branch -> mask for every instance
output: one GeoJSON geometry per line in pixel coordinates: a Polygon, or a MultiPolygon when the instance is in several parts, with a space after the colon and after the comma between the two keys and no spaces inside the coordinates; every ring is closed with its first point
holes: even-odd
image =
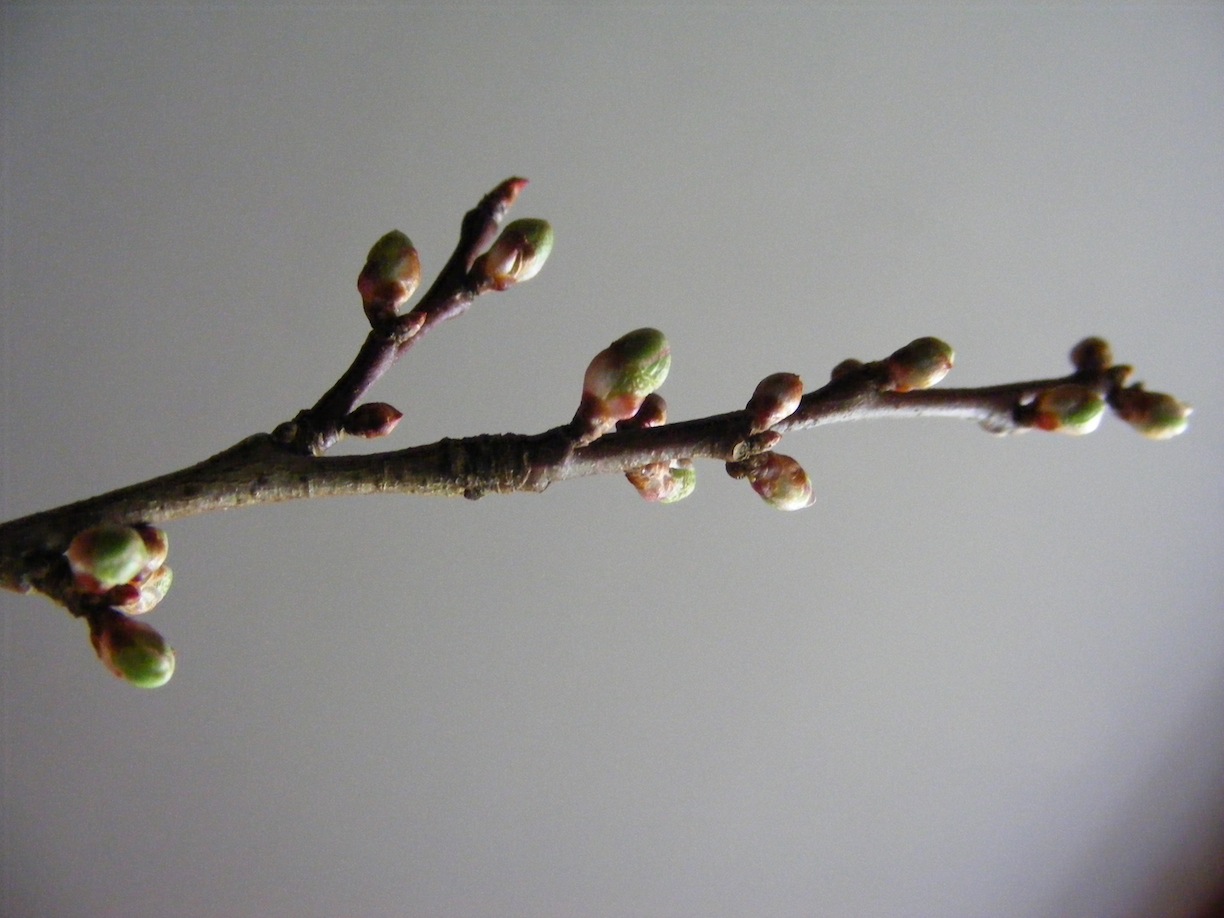
{"type": "Polygon", "coordinates": [[[977,388],[933,389],[953,365],[953,349],[936,338],[921,338],[876,361],[845,360],[833,369],[829,383],[805,394],[799,376],[778,372],[761,381],[743,410],[668,424],[666,404],[656,391],[670,368],[670,346],[654,328],[633,331],[596,355],[586,371],[577,412],[569,422],[537,434],[484,435],[359,456],[330,457],[323,454],[344,436],[385,437],[402,417],[390,404],[360,401],[379,378],[432,328],[463,313],[481,293],[504,290],[535,276],[551,251],[552,230],[544,220],[516,220],[493,239],[505,214],[527,182],[513,177],[500,184],[464,216],[458,244],[434,283],[412,310],[401,312],[419,282],[419,259],[407,236],[394,230],[375,243],[357,282],[371,331],[350,367],[314,405],[268,433],[256,434],[197,464],[147,481],[0,525],[0,586],[16,592],[39,592],[88,622],[94,647],[108,668],[139,685],[161,685],[173,671],[173,654],[155,630],[133,616],[150,610],[171,584],[164,533],[154,525],[210,511],[297,499],[388,493],[478,498],[488,493],[539,492],[555,482],[594,475],[623,474],[645,499],[669,504],[693,492],[696,460],[721,460],[732,478],[745,479],[766,502],[783,510],[812,504],[811,482],[798,462],[774,450],[785,434],[828,424],[884,417],[949,417],[973,420],[994,434],[1034,429],[1079,434],[1095,429],[1107,407],[1143,433],[1158,440],[1184,431],[1190,409],[1175,399],[1128,383],[1131,368],[1115,364],[1105,341],[1085,338],[1070,353],[1074,372],[1062,377],[977,388]]]}

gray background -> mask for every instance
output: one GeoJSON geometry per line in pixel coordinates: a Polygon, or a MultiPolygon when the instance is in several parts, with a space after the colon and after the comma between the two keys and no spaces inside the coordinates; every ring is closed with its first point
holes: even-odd
{"type": "Polygon", "coordinates": [[[879,357],[920,334],[942,335],[959,349],[952,385],[1060,374],[1078,337],[1099,333],[1154,386],[1196,404],[1193,432],[1166,445],[1146,442],[1112,419],[1083,441],[1035,434],[1001,441],[954,421],[874,422],[792,436],[784,446],[812,472],[820,501],[803,514],[774,513],[714,464],[701,465],[696,495],[671,509],[644,504],[620,478],[577,481],[542,494],[464,502],[384,497],[300,503],[192,519],[169,527],[177,585],[152,620],[179,650],[179,672],[164,690],[140,693],[102,671],[79,623],[41,600],[3,595],[3,909],[5,916],[1182,916],[1222,879],[1224,793],[1221,350],[1224,339],[1224,10],[1219,6],[564,7],[34,6],[3,7],[2,516],[21,515],[181,467],[291,416],[335,380],[365,334],[354,281],[369,244],[393,226],[413,236],[430,276],[451,250],[461,214],[506,175],[533,179],[514,214],[550,218],[558,240],[545,272],[438,331],[372,393],[406,412],[388,448],[482,432],[542,430],[571,416],[586,360],[614,337],[648,323],[670,334],[675,360],[664,392],[677,419],[738,408],[767,372],[800,371],[813,387],[844,356],[879,357]]]}

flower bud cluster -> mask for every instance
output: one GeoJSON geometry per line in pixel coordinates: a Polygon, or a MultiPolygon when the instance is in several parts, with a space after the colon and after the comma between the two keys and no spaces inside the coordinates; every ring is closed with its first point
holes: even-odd
{"type": "Polygon", "coordinates": [[[169,680],[174,668],[174,653],[152,626],[132,619],[151,611],[164,598],[173,583],[172,569],[165,563],[168,553],[168,539],[162,529],[146,524],[135,525],[103,524],[79,532],[65,552],[76,590],[86,602],[91,631],[91,641],[102,662],[115,674],[140,687],[157,687],[169,680]]]}
{"type": "Polygon", "coordinates": [[[383,328],[396,316],[400,307],[406,303],[418,286],[421,272],[418,252],[407,235],[398,230],[392,230],[379,239],[369,251],[366,262],[359,275],[357,285],[366,315],[373,328],[383,328]]]}
{"type": "Polygon", "coordinates": [[[518,283],[527,281],[539,273],[552,250],[554,239],[553,229],[546,219],[526,218],[513,221],[507,225],[492,246],[473,263],[471,274],[478,285],[487,284],[500,292],[518,283]]]}
{"type": "Polygon", "coordinates": [[[746,478],[756,493],[769,505],[779,510],[792,511],[810,507],[815,501],[815,495],[809,476],[798,461],[789,456],[769,451],[742,461],[727,463],[727,472],[734,478],[746,478]]]}
{"type": "MultiPolygon", "coordinates": [[[[626,478],[646,501],[663,503],[675,503],[690,495],[695,488],[696,472],[691,459],[684,458],[654,463],[624,472],[626,478]]],[[[618,421],[615,426],[619,430],[639,430],[663,425],[666,421],[667,410],[665,400],[657,393],[651,393],[644,398],[634,417],[618,421]]]]}
{"type": "Polygon", "coordinates": [[[629,333],[614,342],[594,357],[585,371],[581,401],[573,422],[580,431],[578,441],[580,445],[588,443],[613,430],[618,422],[634,418],[648,396],[662,385],[670,367],[670,347],[663,333],[653,328],[642,328],[629,333]]]}

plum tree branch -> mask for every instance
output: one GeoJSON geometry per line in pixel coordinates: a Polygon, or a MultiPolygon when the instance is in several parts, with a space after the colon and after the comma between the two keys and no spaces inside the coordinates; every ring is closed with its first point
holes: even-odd
{"type": "Polygon", "coordinates": [[[1072,351],[1073,372],[1065,376],[976,388],[929,388],[952,368],[953,350],[936,338],[919,338],[880,361],[846,360],[833,369],[829,382],[805,394],[798,376],[781,372],[762,380],[745,408],[703,418],[667,423],[665,403],[656,391],[670,366],[670,348],[660,332],[643,328],[620,339],[592,359],[574,419],[539,434],[483,435],[364,455],[326,456],[326,451],[344,435],[385,436],[396,426],[400,412],[382,403],[359,404],[378,379],[434,326],[464,313],[478,295],[524,282],[538,271],[552,246],[551,227],[539,220],[514,221],[497,236],[501,221],[527,182],[516,177],[501,183],[464,216],[457,246],[435,281],[412,310],[401,312],[420,278],[417,254],[407,237],[395,230],[375,244],[357,282],[371,330],[348,370],[310,407],[268,433],[255,434],[196,464],[150,480],[0,524],[0,586],[15,592],[39,592],[89,622],[94,645],[107,667],[138,684],[161,684],[173,669],[173,655],[151,628],[126,614],[147,611],[167,590],[170,576],[155,576],[165,556],[165,537],[153,525],[211,511],[291,500],[387,493],[477,498],[489,493],[538,492],[557,482],[594,475],[624,474],[644,498],[667,503],[688,495],[695,481],[694,460],[721,460],[733,478],[745,478],[765,501],[784,510],[811,504],[811,485],[798,462],[774,452],[783,435],[828,424],[887,417],[946,417],[972,420],[998,435],[1032,429],[1082,433],[1093,430],[1107,407],[1148,436],[1162,438],[1182,432],[1190,409],[1175,399],[1128,383],[1131,368],[1114,364],[1104,340],[1087,338],[1072,351]],[[161,544],[160,556],[107,579],[100,546],[108,540],[123,545],[161,544]],[[133,646],[160,653],[154,675],[126,663],[133,646]],[[162,584],[150,600],[151,583],[162,584]]]}

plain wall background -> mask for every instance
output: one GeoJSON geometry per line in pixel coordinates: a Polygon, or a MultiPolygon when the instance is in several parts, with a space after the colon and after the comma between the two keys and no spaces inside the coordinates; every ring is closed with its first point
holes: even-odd
{"type": "Polygon", "coordinates": [[[532,178],[513,215],[550,218],[558,241],[544,273],[437,331],[371,393],[407,414],[385,449],[480,432],[538,431],[570,418],[588,358],[623,331],[652,324],[669,333],[675,360],[664,391],[675,419],[739,408],[764,374],[790,369],[815,386],[842,357],[879,358],[917,335],[938,334],[958,348],[957,386],[1060,374],[1077,339],[1099,333],[1152,385],[1196,405],[1190,434],[1153,445],[1111,418],[1090,438],[990,438],[972,425],[939,420],[848,425],[787,438],[816,481],[818,505],[798,515],[774,513],[714,464],[700,464],[697,493],[671,509],[645,505],[622,479],[581,480],[542,494],[464,502],[386,497],[303,503],[197,518],[169,526],[176,586],[152,619],[180,652],[173,682],[144,694],[106,675],[78,622],[41,600],[2,595],[3,911],[6,916],[1186,916],[1224,876],[1224,590],[1220,352],[1224,333],[1224,10],[1218,5],[564,6],[65,5],[5,4],[0,99],[3,210],[0,515],[9,519],[178,468],[291,416],[337,378],[366,332],[353,282],[370,243],[394,226],[412,235],[430,277],[451,250],[462,213],[509,174],[532,178]]]}

